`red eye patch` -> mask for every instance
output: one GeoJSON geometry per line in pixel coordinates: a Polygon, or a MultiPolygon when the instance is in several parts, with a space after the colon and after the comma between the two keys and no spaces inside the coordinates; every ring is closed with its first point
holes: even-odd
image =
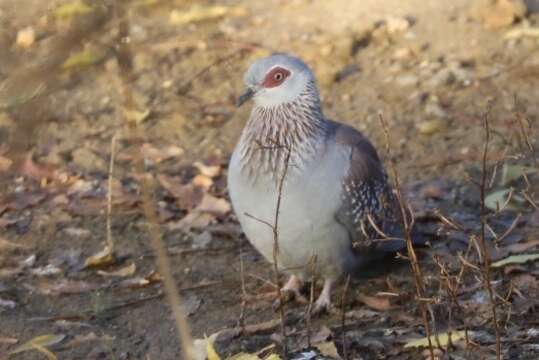
{"type": "Polygon", "coordinates": [[[266,74],[266,75],[263,82],[262,81],[262,86],[266,88],[272,88],[278,86],[290,75],[290,71],[287,70],[283,68],[277,67],[276,67],[266,74]]]}

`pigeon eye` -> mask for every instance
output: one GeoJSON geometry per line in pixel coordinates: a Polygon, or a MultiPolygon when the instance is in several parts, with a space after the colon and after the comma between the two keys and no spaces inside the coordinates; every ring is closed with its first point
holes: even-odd
{"type": "Polygon", "coordinates": [[[285,79],[290,75],[290,71],[286,69],[279,67],[272,69],[266,76],[262,84],[265,88],[269,88],[276,87],[282,84],[285,79]]]}

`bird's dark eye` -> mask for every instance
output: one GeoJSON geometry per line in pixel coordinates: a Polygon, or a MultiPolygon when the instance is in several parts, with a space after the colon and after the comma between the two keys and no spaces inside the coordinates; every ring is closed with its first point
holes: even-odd
{"type": "Polygon", "coordinates": [[[282,80],[284,75],[280,72],[278,72],[274,74],[274,80],[276,81],[280,81],[282,80]]]}

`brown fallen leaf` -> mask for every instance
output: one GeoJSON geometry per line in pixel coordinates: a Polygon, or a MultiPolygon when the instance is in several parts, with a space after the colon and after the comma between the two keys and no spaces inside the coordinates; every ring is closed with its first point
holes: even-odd
{"type": "Polygon", "coordinates": [[[141,148],[141,152],[145,159],[149,160],[154,163],[157,164],[169,159],[179,157],[185,152],[182,148],[172,145],[167,146],[162,148],[158,148],[149,143],[144,143],[141,148]]]}
{"type": "Polygon", "coordinates": [[[389,299],[386,297],[370,296],[363,294],[359,294],[358,299],[362,302],[369,307],[379,311],[385,311],[391,309],[391,305],[389,299]]]}
{"type": "Polygon", "coordinates": [[[104,266],[112,264],[115,260],[112,249],[107,245],[104,249],[93,255],[87,258],[84,265],[84,268],[91,268],[104,266]]]}
{"type": "Polygon", "coordinates": [[[24,244],[17,243],[9,241],[6,239],[2,237],[0,237],[0,252],[4,253],[9,251],[22,250],[28,250],[31,248],[30,247],[24,244]]]}
{"type": "Polygon", "coordinates": [[[333,341],[326,341],[328,342],[319,343],[314,345],[314,347],[315,347],[320,351],[321,355],[327,356],[331,358],[336,360],[340,360],[341,358],[333,341]]]}
{"type": "Polygon", "coordinates": [[[96,272],[100,275],[106,277],[124,277],[131,276],[135,273],[136,269],[136,267],[135,263],[131,263],[131,264],[121,268],[114,271],[106,272],[108,271],[99,270],[96,272]]]}
{"type": "Polygon", "coordinates": [[[539,246],[539,240],[531,240],[533,241],[524,242],[520,243],[512,244],[506,247],[506,248],[510,253],[514,253],[514,254],[528,251],[528,250],[533,248],[539,246]]]}
{"type": "Polygon", "coordinates": [[[80,280],[73,280],[63,279],[56,282],[41,281],[35,289],[36,290],[45,295],[75,294],[79,293],[83,293],[107,287],[109,284],[96,283],[92,283],[80,280]]]}
{"type": "Polygon", "coordinates": [[[32,179],[40,180],[44,178],[50,178],[54,176],[54,172],[51,168],[41,165],[35,163],[32,158],[32,152],[26,156],[26,157],[20,166],[19,171],[22,175],[32,179]]]}
{"type": "Polygon", "coordinates": [[[2,156],[0,156],[0,173],[9,170],[11,166],[13,163],[13,161],[6,157],[2,156]]]}
{"type": "Polygon", "coordinates": [[[17,338],[8,337],[4,337],[0,336],[0,344],[15,344],[19,341],[18,340],[17,338]]]}
{"type": "Polygon", "coordinates": [[[192,210],[199,204],[203,197],[204,189],[201,187],[199,187],[192,183],[188,184],[183,184],[179,177],[173,177],[162,174],[158,174],[157,179],[163,188],[169,192],[173,197],[177,199],[178,206],[184,210],[192,210]]]}
{"type": "Polygon", "coordinates": [[[222,198],[218,198],[212,195],[206,193],[202,199],[201,203],[196,207],[195,211],[213,214],[213,215],[217,216],[221,216],[225,215],[231,211],[231,205],[226,199],[222,198]]]}
{"type": "Polygon", "coordinates": [[[13,355],[19,353],[37,349],[42,348],[60,343],[66,336],[63,334],[46,334],[48,335],[43,335],[35,337],[14,349],[8,354],[13,355]]]}
{"type": "Polygon", "coordinates": [[[192,165],[194,166],[199,170],[200,174],[206,176],[210,178],[213,178],[219,176],[221,172],[221,167],[217,165],[206,165],[200,162],[196,162],[192,165]]]}
{"type": "Polygon", "coordinates": [[[213,184],[213,180],[209,177],[205,175],[199,174],[193,178],[192,183],[194,186],[199,187],[205,190],[209,190],[213,184]]]}
{"type": "Polygon", "coordinates": [[[137,277],[123,280],[116,286],[123,288],[138,288],[147,286],[162,281],[162,278],[157,272],[153,271],[144,277],[137,277]]]}
{"type": "Polygon", "coordinates": [[[76,335],[74,338],[63,345],[63,348],[74,348],[81,345],[82,344],[90,342],[98,341],[103,342],[109,342],[113,341],[113,338],[107,335],[99,336],[98,336],[93,332],[89,332],[91,333],[76,335]]]}
{"type": "Polygon", "coordinates": [[[22,29],[17,32],[16,43],[17,46],[23,48],[28,48],[34,44],[36,36],[35,31],[33,27],[27,27],[22,29]]]}

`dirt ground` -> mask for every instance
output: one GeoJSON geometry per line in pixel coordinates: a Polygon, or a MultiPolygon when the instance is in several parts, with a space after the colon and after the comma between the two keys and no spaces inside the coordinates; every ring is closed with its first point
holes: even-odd
{"type": "MultiPolygon", "coordinates": [[[[500,1],[497,7],[486,0],[382,0],[161,1],[93,2],[94,8],[75,1],[0,0],[0,358],[39,359],[47,357],[36,349],[9,355],[22,344],[43,334],[48,336],[42,344],[60,359],[182,359],[177,333],[156,266],[143,209],[141,180],[149,174],[155,181],[153,203],[192,332],[197,340],[215,334],[215,347],[223,358],[242,351],[253,353],[275,344],[260,356],[282,350],[283,341],[270,301],[260,299],[274,290],[272,268],[244,238],[227,201],[226,166],[251,107],[234,108],[234,98],[241,92],[243,73],[253,60],[275,51],[297,54],[315,69],[327,117],[351,124],[368,136],[389,165],[379,113],[388,123],[392,151],[405,191],[416,213],[417,226],[429,239],[430,247],[418,249],[429,307],[430,328],[441,335],[453,331],[453,346],[434,349],[439,359],[494,359],[496,341],[488,292],[483,288],[476,247],[480,232],[480,178],[485,134],[484,121],[488,116],[491,132],[488,160],[487,208],[487,248],[492,261],[539,251],[538,119],[539,115],[539,18],[537,1],[527,1],[528,12],[522,11],[520,1],[500,1]],[[123,73],[121,34],[127,30],[132,66],[128,74],[123,73]],[[96,256],[107,244],[107,219],[114,247],[114,258],[96,256]],[[111,139],[115,138],[114,173],[110,180],[111,139]],[[111,214],[107,215],[109,185],[112,190],[111,214]],[[136,165],[142,153],[144,174],[136,165]],[[507,206],[496,211],[496,201],[507,206]]],[[[421,359],[430,356],[425,347],[404,347],[409,341],[426,337],[409,261],[392,257],[371,266],[360,279],[353,279],[343,301],[343,284],[334,291],[335,312],[306,323],[306,304],[285,306],[287,345],[294,353],[313,344],[333,344],[342,359],[421,359]],[[342,306],[346,316],[342,328],[342,306]]],[[[491,271],[504,359],[535,359],[539,357],[539,263],[514,260],[491,271]]]]}

